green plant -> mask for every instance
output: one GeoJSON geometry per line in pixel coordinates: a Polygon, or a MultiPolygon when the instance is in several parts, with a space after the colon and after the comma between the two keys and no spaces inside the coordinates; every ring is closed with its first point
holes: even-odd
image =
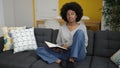
{"type": "Polygon", "coordinates": [[[110,27],[110,29],[116,31],[120,30],[120,0],[104,0],[103,13],[104,18],[105,22],[105,25],[110,27]]]}

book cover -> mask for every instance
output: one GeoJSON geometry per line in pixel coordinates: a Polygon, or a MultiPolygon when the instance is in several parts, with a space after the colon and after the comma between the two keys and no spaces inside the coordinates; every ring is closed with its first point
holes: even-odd
{"type": "Polygon", "coordinates": [[[50,48],[56,47],[67,50],[67,48],[65,48],[59,45],[51,43],[52,42],[45,41],[45,42],[48,46],[50,48]]]}

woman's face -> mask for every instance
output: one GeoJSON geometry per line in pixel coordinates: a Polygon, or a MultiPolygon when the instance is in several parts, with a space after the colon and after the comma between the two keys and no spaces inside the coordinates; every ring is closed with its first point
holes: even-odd
{"type": "Polygon", "coordinates": [[[71,10],[68,10],[67,13],[66,17],[67,15],[67,19],[69,23],[76,22],[77,15],[76,15],[75,11],[71,10]]]}

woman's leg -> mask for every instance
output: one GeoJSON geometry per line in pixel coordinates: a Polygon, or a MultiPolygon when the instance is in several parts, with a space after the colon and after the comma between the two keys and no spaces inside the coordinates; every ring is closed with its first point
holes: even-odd
{"type": "Polygon", "coordinates": [[[73,38],[73,43],[72,43],[70,55],[71,59],[74,58],[75,60],[76,61],[83,60],[86,56],[85,48],[86,50],[85,45],[85,39],[84,32],[81,30],[77,30],[74,35],[73,38]]]}
{"type": "Polygon", "coordinates": [[[59,62],[60,61],[59,58],[61,58],[61,54],[59,53],[54,52],[53,50],[47,47],[40,47],[38,48],[37,48],[36,52],[38,56],[40,56],[43,60],[49,62],[47,63],[52,63],[58,61],[59,62]]]}
{"type": "Polygon", "coordinates": [[[68,53],[64,51],[62,52],[55,52],[54,50],[47,47],[39,47],[38,49],[37,47],[36,53],[37,51],[37,55],[41,57],[43,60],[49,62],[47,63],[51,63],[55,62],[60,63],[62,58],[62,60],[64,60],[68,59],[68,54],[65,53],[68,53]]]}

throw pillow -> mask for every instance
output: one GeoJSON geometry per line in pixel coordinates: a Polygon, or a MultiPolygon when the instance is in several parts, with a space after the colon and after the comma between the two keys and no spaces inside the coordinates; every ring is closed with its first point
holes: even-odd
{"type": "Polygon", "coordinates": [[[110,58],[115,64],[120,65],[120,48],[116,53],[111,56],[110,58]]]}
{"type": "Polygon", "coordinates": [[[14,53],[15,53],[27,50],[33,50],[37,48],[37,45],[36,40],[34,34],[34,28],[28,28],[30,29],[16,30],[11,30],[10,32],[12,36],[13,40],[14,48],[14,53]]]}
{"type": "Polygon", "coordinates": [[[10,35],[10,30],[22,29],[26,29],[26,27],[1,27],[1,28],[3,32],[4,42],[4,46],[3,51],[5,51],[13,49],[13,45],[11,36],[10,35]]]}

